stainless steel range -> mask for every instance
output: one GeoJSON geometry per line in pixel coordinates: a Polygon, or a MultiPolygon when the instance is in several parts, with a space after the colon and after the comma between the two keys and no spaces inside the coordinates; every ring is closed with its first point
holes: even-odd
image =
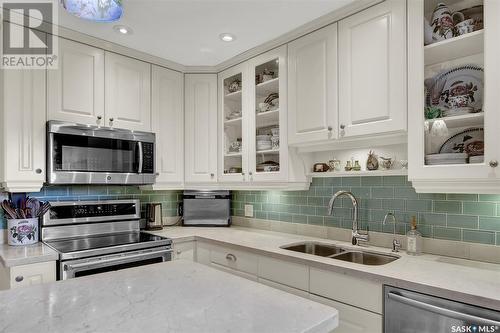
{"type": "Polygon", "coordinates": [[[42,241],[59,253],[58,268],[58,279],[63,280],[88,275],[171,260],[171,243],[170,239],[141,232],[139,227],[140,217],[140,200],[108,200],[99,201],[53,202],[50,210],[43,216],[41,232],[42,241]]]}

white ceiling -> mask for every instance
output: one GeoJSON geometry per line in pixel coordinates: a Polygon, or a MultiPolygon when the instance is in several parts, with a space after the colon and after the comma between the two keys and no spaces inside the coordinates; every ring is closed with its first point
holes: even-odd
{"type": "Polygon", "coordinates": [[[59,25],[96,37],[138,50],[188,66],[213,66],[241,53],[275,38],[302,25],[350,3],[356,0],[188,0],[123,0],[124,14],[120,22],[110,23],[96,23],[83,20],[68,14],[61,6],[59,12],[59,25]],[[133,29],[133,35],[121,35],[112,30],[115,24],[125,25],[133,29]],[[218,37],[223,31],[236,35],[236,40],[229,43],[222,42],[218,37]]]}

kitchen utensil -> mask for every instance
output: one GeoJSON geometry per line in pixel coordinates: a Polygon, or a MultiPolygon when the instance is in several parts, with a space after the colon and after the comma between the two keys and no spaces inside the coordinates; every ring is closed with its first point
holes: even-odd
{"type": "Polygon", "coordinates": [[[149,203],[147,204],[146,205],[146,230],[159,230],[163,229],[162,207],[162,203],[149,203]]]}
{"type": "Polygon", "coordinates": [[[450,109],[445,112],[446,116],[458,115],[462,113],[477,112],[481,111],[483,106],[484,69],[479,66],[471,64],[452,68],[444,71],[438,74],[431,79],[425,81],[427,90],[426,99],[426,107],[438,107],[442,110],[450,109]]]}
{"type": "Polygon", "coordinates": [[[479,127],[477,128],[470,128],[463,131],[450,137],[439,149],[439,153],[462,153],[466,152],[466,148],[469,144],[473,143],[477,146],[478,142],[484,142],[484,129],[479,127]]]}

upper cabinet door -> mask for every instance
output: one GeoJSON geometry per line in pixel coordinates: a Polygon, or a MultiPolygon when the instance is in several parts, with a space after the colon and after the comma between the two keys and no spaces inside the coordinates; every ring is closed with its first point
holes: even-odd
{"type": "Polygon", "coordinates": [[[219,181],[224,182],[241,182],[247,180],[248,172],[248,159],[249,135],[248,116],[252,109],[248,102],[248,91],[250,83],[247,68],[246,62],[219,73],[218,77],[219,83],[218,87],[219,103],[219,149],[219,181]]]}
{"type": "Polygon", "coordinates": [[[405,1],[397,0],[389,0],[349,17],[339,22],[339,111],[340,136],[347,137],[407,130],[406,51],[406,14],[405,1]]]}
{"type": "Polygon", "coordinates": [[[183,91],[184,87],[183,74],[178,72],[157,66],[152,66],[152,129],[156,134],[156,168],[157,176],[154,188],[156,189],[171,188],[172,186],[181,185],[184,179],[184,132],[183,91]]]}
{"type": "Polygon", "coordinates": [[[85,124],[98,125],[103,124],[104,112],[104,51],[93,47],[61,38],[59,40],[59,60],[58,69],[52,69],[47,71],[47,97],[48,119],[66,121],[85,124]]]}
{"type": "Polygon", "coordinates": [[[30,70],[13,70],[3,70],[3,120],[1,132],[3,136],[1,140],[3,147],[0,151],[4,154],[0,156],[0,160],[3,165],[0,168],[0,187],[9,192],[39,192],[45,180],[45,173],[46,97],[46,72],[38,69],[30,70]]]}
{"type": "Polygon", "coordinates": [[[186,74],[185,77],[185,175],[185,183],[204,183],[217,181],[217,74],[186,74]]]}
{"type": "Polygon", "coordinates": [[[109,52],[105,52],[105,87],[106,125],[126,129],[144,131],[151,131],[151,65],[141,61],[109,52]]]}
{"type": "Polygon", "coordinates": [[[337,23],[329,26],[307,35],[288,44],[288,127],[288,141],[290,145],[333,139],[337,137],[337,84],[337,23]]]}

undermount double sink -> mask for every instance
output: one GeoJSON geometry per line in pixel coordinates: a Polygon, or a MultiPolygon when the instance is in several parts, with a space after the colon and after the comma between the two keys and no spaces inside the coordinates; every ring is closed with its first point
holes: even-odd
{"type": "Polygon", "coordinates": [[[313,242],[303,242],[284,246],[280,248],[287,250],[303,253],[345,261],[355,263],[366,265],[383,265],[399,259],[399,257],[394,255],[383,254],[367,251],[348,249],[332,245],[313,242]]]}

